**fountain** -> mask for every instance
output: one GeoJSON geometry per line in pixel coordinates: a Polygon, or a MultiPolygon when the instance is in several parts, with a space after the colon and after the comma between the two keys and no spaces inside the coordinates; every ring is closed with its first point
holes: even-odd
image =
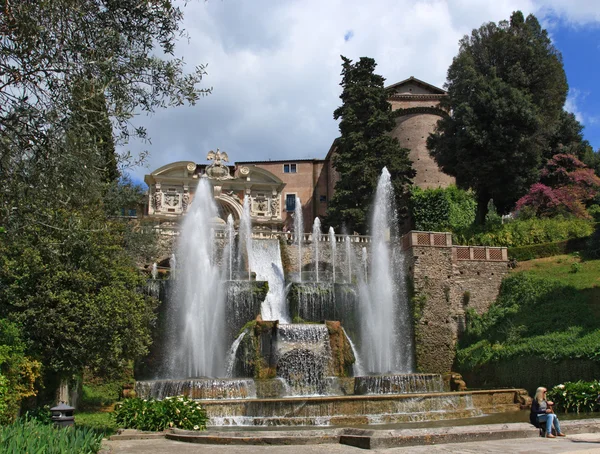
{"type": "Polygon", "coordinates": [[[319,280],[319,244],[321,241],[321,227],[320,218],[316,217],[313,224],[312,234],[313,252],[313,267],[315,276],[315,280],[318,284],[319,280]]]}
{"type": "MultiPolygon", "coordinates": [[[[322,235],[319,217],[314,220],[312,235],[312,257],[303,257],[304,237],[301,201],[296,199],[293,241],[254,238],[249,197],[245,197],[239,225],[236,262],[234,220],[229,216],[225,224],[216,222],[217,210],[209,182],[203,177],[184,221],[176,253],[171,259],[170,292],[167,308],[164,366],[152,380],[138,381],[135,389],[140,397],[158,399],[183,394],[198,400],[206,409],[210,425],[315,425],[372,424],[481,415],[478,392],[449,392],[449,384],[436,374],[414,373],[412,322],[404,282],[403,254],[395,230],[396,224],[390,175],[384,168],[376,192],[371,223],[371,243],[363,237],[342,236],[345,248],[335,248],[338,238],[330,227],[328,236],[322,235]],[[297,257],[297,269],[284,271],[282,256],[297,257]],[[302,276],[303,265],[312,264],[314,272],[302,276]],[[217,229],[225,229],[225,234],[214,235],[217,229]],[[331,265],[332,273],[320,272],[331,265]],[[336,279],[336,263],[341,271],[336,279]]],[[[515,409],[513,390],[494,391],[508,397],[493,409],[515,409]]]]}
{"type": "Polygon", "coordinates": [[[302,283],[302,245],[304,232],[303,217],[301,202],[299,197],[296,197],[295,201],[294,220],[294,234],[296,242],[298,253],[298,281],[302,283]]]}

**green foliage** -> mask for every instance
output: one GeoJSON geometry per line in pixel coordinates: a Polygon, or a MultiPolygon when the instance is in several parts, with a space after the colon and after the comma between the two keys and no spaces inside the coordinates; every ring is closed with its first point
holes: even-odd
{"type": "Polygon", "coordinates": [[[123,241],[123,224],[106,222],[103,212],[89,208],[85,213],[69,210],[47,212],[48,223],[23,225],[19,233],[0,244],[0,280],[4,290],[0,294],[0,315],[21,324],[27,336],[29,354],[36,358],[43,359],[46,372],[62,376],[77,374],[87,367],[99,373],[108,374],[121,371],[128,361],[146,353],[150,340],[150,327],[155,318],[154,309],[157,302],[138,291],[146,283],[143,275],[136,269],[121,245],[123,241]]]}
{"type": "Polygon", "coordinates": [[[49,454],[75,453],[82,454],[92,454],[100,451],[102,439],[102,434],[90,429],[70,427],[64,428],[56,428],[51,425],[47,425],[35,420],[21,419],[10,425],[0,427],[0,451],[9,454],[26,453],[49,454]]]}
{"type": "Polygon", "coordinates": [[[589,382],[580,381],[574,382],[567,382],[555,386],[547,392],[547,399],[554,402],[554,407],[556,412],[566,412],[564,413],[574,412],[578,413],[583,412],[595,412],[600,410],[600,404],[597,399],[600,395],[600,381],[595,381],[589,382]]]}
{"type": "Polygon", "coordinates": [[[596,304],[599,295],[595,288],[580,289],[553,279],[539,278],[523,273],[518,273],[505,279],[502,284],[499,297],[486,313],[478,316],[473,310],[467,313],[467,329],[460,340],[457,352],[457,364],[460,370],[473,370],[488,363],[508,360],[521,357],[536,357],[552,361],[568,359],[588,359],[597,362],[600,345],[600,332],[596,304]]]}
{"type": "Polygon", "coordinates": [[[112,413],[104,412],[85,412],[77,411],[75,414],[75,425],[79,428],[87,428],[102,434],[105,438],[117,432],[118,427],[112,413]]]}
{"type": "Polygon", "coordinates": [[[416,230],[431,231],[452,231],[468,227],[474,222],[475,218],[476,201],[472,192],[461,190],[454,186],[447,187],[449,188],[427,189],[422,189],[414,186],[411,191],[410,205],[411,215],[415,223],[416,230]]]}
{"type": "Polygon", "coordinates": [[[581,271],[582,267],[581,263],[579,263],[575,262],[571,264],[570,271],[572,273],[577,273],[581,271]]]}
{"type": "Polygon", "coordinates": [[[584,237],[564,241],[523,246],[508,248],[508,255],[510,259],[514,259],[520,262],[535,259],[560,255],[584,249],[589,239],[588,237],[584,237]]]}
{"type": "Polygon", "coordinates": [[[14,421],[19,409],[22,399],[35,395],[35,382],[40,375],[41,364],[25,355],[26,346],[21,337],[21,333],[16,324],[0,318],[0,425],[14,421]]]}
{"type": "Polygon", "coordinates": [[[582,219],[557,217],[559,218],[546,218],[542,219],[534,218],[523,220],[519,219],[503,224],[495,224],[483,226],[473,226],[469,228],[454,232],[453,241],[457,244],[514,247],[563,241],[575,238],[581,238],[589,236],[593,231],[593,225],[588,221],[582,219]]]}
{"type": "Polygon", "coordinates": [[[547,33],[532,14],[526,18],[518,11],[511,15],[510,21],[492,22],[483,25],[461,40],[459,53],[454,59],[448,71],[446,88],[449,94],[443,105],[453,114],[438,121],[437,131],[428,138],[427,145],[444,172],[455,176],[459,187],[472,189],[477,193],[478,209],[477,223],[483,223],[489,198],[493,198],[500,212],[504,213],[537,181],[543,154],[548,148],[559,122],[568,88],[560,54],[553,46],[547,33]]]}
{"type": "Polygon", "coordinates": [[[408,196],[407,191],[414,173],[407,149],[402,148],[396,139],[388,134],[395,127],[395,122],[384,86],[384,78],[374,73],[376,63],[372,58],[363,57],[356,63],[342,56],[342,105],[334,111],[334,119],[340,119],[340,137],[336,140],[333,163],[340,177],[335,186],[335,192],[328,205],[327,223],[338,228],[344,227],[350,232],[366,233],[368,225],[368,213],[381,171],[385,166],[390,174],[395,193],[397,207],[401,215],[405,215],[408,196]]]}
{"type": "Polygon", "coordinates": [[[127,399],[117,404],[114,414],[117,426],[125,428],[132,428],[149,431],[161,431],[172,427],[187,430],[205,430],[207,419],[206,412],[198,403],[183,396],[168,397],[163,400],[143,399],[137,398],[127,399]]]}
{"type": "Polygon", "coordinates": [[[600,205],[596,204],[592,204],[587,210],[589,215],[593,218],[595,222],[600,222],[600,205]]]}

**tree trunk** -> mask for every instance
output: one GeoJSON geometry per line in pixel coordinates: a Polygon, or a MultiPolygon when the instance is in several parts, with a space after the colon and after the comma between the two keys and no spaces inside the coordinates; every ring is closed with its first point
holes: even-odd
{"type": "Polygon", "coordinates": [[[475,222],[478,225],[484,225],[485,223],[487,213],[488,209],[488,205],[490,197],[486,192],[477,192],[477,206],[475,222]]]}

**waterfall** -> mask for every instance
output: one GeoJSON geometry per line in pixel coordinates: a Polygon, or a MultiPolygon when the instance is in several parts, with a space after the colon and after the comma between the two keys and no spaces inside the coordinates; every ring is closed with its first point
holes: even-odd
{"type": "Polygon", "coordinates": [[[368,252],[365,246],[362,249],[362,265],[365,281],[366,282],[368,282],[368,252]]]}
{"type": "Polygon", "coordinates": [[[242,215],[240,220],[239,231],[239,237],[240,239],[238,249],[238,262],[241,267],[244,262],[247,265],[248,279],[251,280],[251,267],[249,261],[249,256],[252,249],[252,228],[250,210],[251,199],[247,194],[244,198],[242,215]]]}
{"type": "Polygon", "coordinates": [[[247,332],[247,328],[238,336],[232,345],[229,352],[227,361],[226,372],[226,377],[232,377],[233,373],[233,369],[235,362],[236,354],[240,344],[247,332]]]}
{"type": "MultiPolygon", "coordinates": [[[[167,344],[168,360],[167,368],[168,376],[172,378],[188,378],[204,376],[221,376],[225,371],[224,352],[224,330],[225,326],[224,297],[221,281],[222,277],[213,254],[214,235],[211,228],[213,220],[218,214],[211,187],[207,180],[201,179],[192,204],[184,219],[177,247],[178,266],[177,277],[174,281],[174,294],[172,298],[175,303],[174,309],[169,312],[169,329],[173,335],[167,344]]],[[[174,256],[171,261],[171,267],[175,264],[174,256]]]]}
{"type": "Polygon", "coordinates": [[[153,280],[156,280],[158,276],[158,267],[156,262],[154,262],[152,266],[151,272],[151,276],[153,280]]]}
{"type": "Polygon", "coordinates": [[[351,347],[355,360],[353,366],[353,376],[356,377],[361,376],[365,374],[359,354],[352,340],[348,335],[342,326],[342,330],[351,347]]]}
{"type": "Polygon", "coordinates": [[[261,315],[264,320],[279,320],[281,324],[289,321],[285,296],[285,281],[279,243],[277,240],[263,240],[253,242],[251,251],[249,255],[249,264],[256,274],[256,279],[260,281],[268,281],[269,289],[265,300],[261,306],[261,315]]]}
{"type": "Polygon", "coordinates": [[[319,282],[319,246],[321,238],[321,225],[320,220],[317,216],[314,220],[312,232],[313,252],[314,268],[315,274],[315,278],[316,282],[319,282]]]}
{"type": "Polygon", "coordinates": [[[331,251],[331,261],[333,273],[332,276],[332,280],[334,284],[336,281],[336,239],[335,232],[332,226],[329,229],[329,239],[331,251]]]}
{"type": "Polygon", "coordinates": [[[169,262],[171,273],[171,277],[176,277],[177,262],[175,253],[173,253],[170,258],[169,262]]]}
{"type": "Polygon", "coordinates": [[[365,279],[361,285],[361,317],[363,321],[361,335],[361,350],[366,361],[367,371],[371,373],[410,372],[413,368],[413,360],[410,346],[412,334],[409,327],[410,323],[404,323],[404,328],[400,333],[399,320],[411,320],[403,283],[398,281],[397,276],[403,275],[402,256],[394,257],[390,250],[390,240],[395,238],[394,229],[397,225],[396,215],[393,204],[394,195],[389,172],[384,168],[378,183],[375,198],[375,204],[371,221],[372,244],[370,273],[368,276],[365,268],[365,279]]]}
{"type": "Polygon", "coordinates": [[[233,217],[230,213],[227,218],[227,253],[229,273],[229,280],[233,280],[233,271],[234,249],[234,244],[235,234],[233,217]]]}
{"type": "Polygon", "coordinates": [[[302,282],[302,241],[304,232],[303,217],[301,202],[300,198],[296,197],[295,203],[294,220],[294,234],[296,239],[298,252],[298,278],[299,282],[302,282]]]}
{"type": "Polygon", "coordinates": [[[323,393],[326,384],[323,378],[330,374],[328,368],[331,358],[331,351],[328,331],[326,325],[295,324],[279,325],[277,333],[277,349],[278,357],[277,374],[286,381],[294,395],[318,395],[323,393]]]}

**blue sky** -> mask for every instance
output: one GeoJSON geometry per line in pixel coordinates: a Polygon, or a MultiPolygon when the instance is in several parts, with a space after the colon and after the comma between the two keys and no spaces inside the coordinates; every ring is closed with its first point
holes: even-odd
{"type": "Polygon", "coordinates": [[[459,39],[486,22],[508,19],[513,11],[520,9],[526,15],[533,12],[548,30],[557,48],[562,52],[570,88],[567,110],[574,112],[585,127],[584,134],[596,151],[600,146],[600,91],[597,82],[600,65],[600,0],[370,0],[289,0],[277,2],[270,0],[234,0],[189,2],[183,7],[183,0],[175,0],[182,4],[185,17],[183,24],[190,38],[180,42],[176,50],[190,68],[200,64],[208,64],[202,87],[213,87],[213,92],[195,105],[164,109],[151,116],[141,115],[133,122],[147,128],[151,143],[132,142],[125,147],[135,155],[145,149],[149,154],[145,167],[134,168],[130,173],[138,182],[146,174],[170,162],[181,161],[205,163],[208,151],[218,148],[227,152],[233,161],[323,158],[338,133],[338,124],[333,118],[333,111],[339,106],[341,54],[355,60],[363,56],[373,57],[378,65],[376,70],[391,84],[413,76],[440,87],[444,84],[448,67],[457,53],[459,39]]]}
{"type": "Polygon", "coordinates": [[[559,24],[552,27],[551,32],[554,44],[562,53],[564,66],[570,89],[570,93],[567,108],[576,114],[577,118],[585,126],[584,136],[597,151],[600,147],[600,26],[596,25],[575,26],[561,21],[559,24]]]}

